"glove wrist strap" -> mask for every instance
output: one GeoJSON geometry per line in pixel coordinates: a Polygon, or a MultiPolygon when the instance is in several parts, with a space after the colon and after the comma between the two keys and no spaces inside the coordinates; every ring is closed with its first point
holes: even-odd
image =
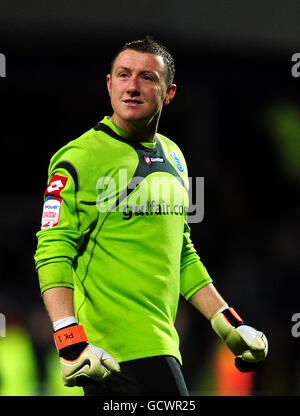
{"type": "Polygon", "coordinates": [[[82,325],[74,325],[67,327],[59,330],[54,333],[54,340],[58,351],[68,346],[82,342],[86,342],[87,341],[87,337],[85,333],[84,329],[82,325]]]}
{"type": "Polygon", "coordinates": [[[57,331],[61,329],[71,325],[75,325],[77,324],[76,317],[74,316],[68,316],[61,319],[57,320],[53,322],[53,327],[54,331],[57,331]]]}
{"type": "Polygon", "coordinates": [[[229,307],[222,311],[222,313],[231,326],[236,327],[240,326],[243,322],[242,318],[238,315],[236,311],[231,307],[229,307]]]}

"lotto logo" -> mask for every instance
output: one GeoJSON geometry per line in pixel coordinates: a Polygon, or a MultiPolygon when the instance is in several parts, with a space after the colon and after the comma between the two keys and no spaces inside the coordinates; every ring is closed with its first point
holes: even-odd
{"type": "Polygon", "coordinates": [[[64,186],[61,180],[58,180],[53,182],[48,186],[48,190],[47,188],[48,193],[50,193],[64,187],[64,186]]]}
{"type": "Polygon", "coordinates": [[[48,195],[52,195],[59,196],[61,192],[64,188],[67,182],[68,179],[69,178],[58,175],[53,175],[46,189],[45,193],[46,197],[48,195]]]}
{"type": "Polygon", "coordinates": [[[154,157],[144,156],[144,159],[147,164],[150,164],[155,162],[164,163],[164,158],[162,157],[154,157]]]}

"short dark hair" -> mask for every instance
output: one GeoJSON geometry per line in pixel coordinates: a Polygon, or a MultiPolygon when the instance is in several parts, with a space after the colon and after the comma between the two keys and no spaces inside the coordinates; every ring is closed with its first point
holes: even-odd
{"type": "Polygon", "coordinates": [[[174,60],[172,56],[165,46],[159,44],[153,40],[151,36],[147,35],[146,38],[125,43],[119,50],[115,53],[111,62],[111,73],[115,61],[118,55],[125,50],[129,49],[144,53],[151,53],[160,56],[162,58],[167,70],[167,85],[169,85],[173,82],[175,74],[175,64],[174,60]]]}

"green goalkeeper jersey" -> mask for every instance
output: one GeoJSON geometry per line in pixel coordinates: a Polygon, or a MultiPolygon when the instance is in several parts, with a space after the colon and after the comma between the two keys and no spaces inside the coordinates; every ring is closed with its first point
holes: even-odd
{"type": "Polygon", "coordinates": [[[190,229],[187,223],[188,197],[188,175],[185,160],[178,146],[163,135],[157,134],[153,143],[131,141],[129,135],[105,117],[98,125],[63,147],[50,160],[48,184],[46,188],[41,230],[37,233],[38,243],[35,258],[42,293],[49,288],[60,286],[74,288],[74,306],[77,322],[84,326],[89,342],[106,350],[119,362],[158,355],[172,355],[182,362],[179,346],[179,338],[174,325],[180,293],[188,299],[198,290],[212,281],[201,261],[190,239],[190,229]]]}

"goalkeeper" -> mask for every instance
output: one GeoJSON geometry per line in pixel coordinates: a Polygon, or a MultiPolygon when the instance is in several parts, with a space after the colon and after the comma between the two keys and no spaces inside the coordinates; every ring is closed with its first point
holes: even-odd
{"type": "Polygon", "coordinates": [[[157,132],[161,110],[173,100],[177,88],[173,81],[175,69],[173,58],[165,48],[148,37],[124,45],[113,58],[107,85],[113,112],[111,117],[106,116],[95,126],[78,138],[69,142],[54,155],[50,161],[48,182],[45,193],[41,230],[37,233],[38,243],[35,258],[43,300],[53,325],[55,343],[59,354],[62,379],[66,386],[82,385],[86,395],[106,396],[111,395],[168,395],[185,396],[189,394],[181,370],[182,359],[179,347],[179,338],[174,326],[180,294],[211,321],[213,328],[235,355],[235,364],[240,371],[251,371],[267,356],[267,338],[259,331],[243,323],[241,319],[216,290],[192,243],[187,222],[188,200],[188,176],[186,163],[180,149],[174,142],[157,132]]]}

